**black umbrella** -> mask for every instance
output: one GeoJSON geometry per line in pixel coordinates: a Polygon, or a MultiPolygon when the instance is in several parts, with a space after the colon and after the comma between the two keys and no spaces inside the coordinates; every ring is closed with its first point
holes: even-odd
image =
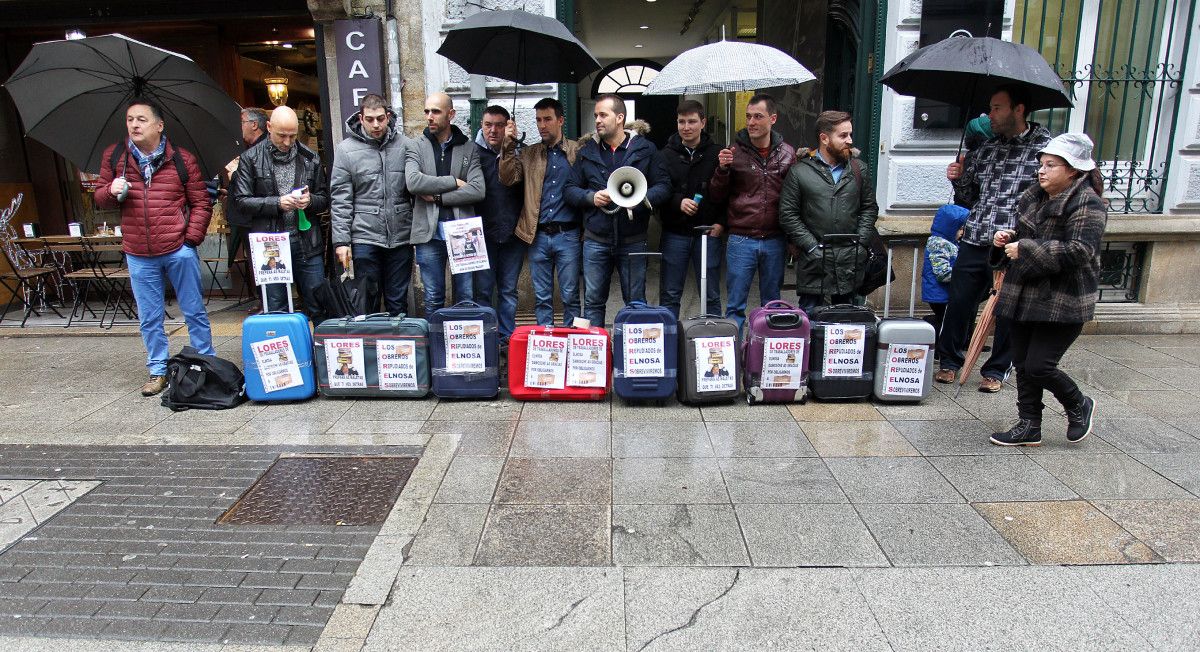
{"type": "Polygon", "coordinates": [[[575,83],[601,67],[584,45],[557,19],[520,10],[482,11],[466,18],[450,29],[437,53],[457,63],[468,73],[492,76],[522,84],[545,83],[575,83]]]}
{"type": "Polygon", "coordinates": [[[103,151],[107,146],[127,138],[124,111],[129,100],[140,97],[154,101],[164,110],[165,135],[171,142],[194,153],[205,176],[210,178],[241,152],[240,106],[189,58],[115,34],[80,39],[37,43],[5,84],[19,112],[27,135],[41,142],[88,172],[99,173],[103,151]]]}
{"type": "Polygon", "coordinates": [[[1064,90],[1063,81],[1039,52],[1027,46],[988,37],[951,37],[917,50],[898,63],[879,80],[900,94],[971,108],[985,106],[998,86],[1013,85],[1023,87],[1032,97],[1026,112],[1051,108],[1069,108],[1074,105],[1064,90]]]}

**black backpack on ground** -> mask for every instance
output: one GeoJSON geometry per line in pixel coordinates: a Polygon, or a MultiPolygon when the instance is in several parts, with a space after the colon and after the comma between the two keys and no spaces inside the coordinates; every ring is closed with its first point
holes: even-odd
{"type": "Polygon", "coordinates": [[[200,354],[192,346],[184,346],[180,353],[169,359],[166,377],[168,384],[161,396],[161,404],[175,411],[194,409],[206,409],[215,410],[232,408],[246,401],[244,375],[235,363],[218,357],[200,354]]]}

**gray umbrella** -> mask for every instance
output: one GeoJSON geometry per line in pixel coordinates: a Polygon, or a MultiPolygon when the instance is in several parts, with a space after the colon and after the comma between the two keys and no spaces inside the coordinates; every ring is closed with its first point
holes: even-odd
{"type": "Polygon", "coordinates": [[[115,34],[72,40],[37,43],[5,84],[17,107],[27,135],[45,144],[87,172],[99,173],[104,148],[126,138],[125,109],[129,100],[140,97],[156,102],[164,112],[165,135],[172,143],[193,152],[205,177],[211,177],[241,152],[240,106],[189,58],[115,34]]]}

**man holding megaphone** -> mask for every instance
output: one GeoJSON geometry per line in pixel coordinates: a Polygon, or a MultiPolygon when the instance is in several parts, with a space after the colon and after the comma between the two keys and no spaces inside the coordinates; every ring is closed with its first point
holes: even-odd
{"type": "Polygon", "coordinates": [[[669,199],[671,194],[670,178],[663,159],[657,148],[634,129],[625,129],[626,109],[623,99],[613,93],[598,96],[594,111],[596,132],[581,148],[564,192],[568,203],[579,208],[584,214],[583,264],[585,283],[584,315],[596,327],[604,324],[612,272],[615,266],[620,274],[622,296],[625,303],[645,300],[646,262],[644,256],[630,255],[647,251],[647,230],[651,213],[669,199]]]}

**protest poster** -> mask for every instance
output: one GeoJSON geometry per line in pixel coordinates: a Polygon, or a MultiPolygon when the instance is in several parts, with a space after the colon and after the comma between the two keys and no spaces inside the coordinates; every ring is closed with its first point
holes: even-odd
{"type": "Polygon", "coordinates": [[[695,338],[695,347],[696,389],[697,393],[737,390],[735,346],[735,337],[714,337],[712,338],[695,338]]]}
{"type": "Polygon", "coordinates": [[[327,380],[328,386],[333,389],[350,388],[363,388],[367,387],[365,371],[363,340],[356,338],[349,339],[326,339],[323,344],[326,358],[327,380]]]}
{"type": "Polygon", "coordinates": [[[253,343],[251,345],[253,356],[262,384],[264,392],[268,393],[302,385],[303,381],[294,348],[288,336],[284,336],[253,343]]]}
{"type": "Polygon", "coordinates": [[[623,325],[623,358],[624,362],[623,375],[628,378],[660,378],[665,376],[665,329],[663,323],[647,323],[637,324],[627,323],[623,325]]]}
{"type": "Polygon", "coordinates": [[[441,227],[448,252],[451,274],[458,274],[486,270],[490,268],[486,247],[481,216],[441,222],[441,227]]]}
{"type": "Polygon", "coordinates": [[[565,385],[569,340],[565,337],[548,336],[531,334],[528,340],[525,375],[525,388],[564,389],[565,385]]]}
{"type": "Polygon", "coordinates": [[[465,321],[448,321],[443,324],[446,356],[446,370],[450,372],[465,373],[484,372],[486,367],[484,324],[482,320],[467,320],[465,321]]]}
{"type": "Polygon", "coordinates": [[[568,373],[567,384],[574,387],[605,387],[607,383],[607,347],[608,341],[606,335],[586,334],[569,334],[568,359],[568,373]]]}
{"type": "Polygon", "coordinates": [[[823,375],[830,377],[850,377],[862,375],[863,371],[865,352],[866,327],[862,325],[828,324],[825,328],[825,336],[823,358],[823,375]]]}
{"type": "Polygon", "coordinates": [[[379,383],[380,389],[393,391],[397,390],[414,391],[419,390],[416,363],[416,344],[411,340],[381,340],[376,341],[377,362],[379,383]]]}
{"type": "Polygon", "coordinates": [[[805,338],[765,338],[763,364],[760,384],[762,389],[801,389],[804,384],[804,360],[805,338]]]}
{"type": "Polygon", "coordinates": [[[904,396],[918,398],[922,396],[930,351],[928,345],[904,344],[890,344],[887,353],[887,359],[884,367],[885,381],[883,394],[889,396],[904,396]]]}
{"type": "Polygon", "coordinates": [[[288,233],[250,233],[249,237],[251,256],[251,261],[256,284],[261,285],[277,283],[285,283],[289,284],[293,282],[291,253],[288,233]]]}

